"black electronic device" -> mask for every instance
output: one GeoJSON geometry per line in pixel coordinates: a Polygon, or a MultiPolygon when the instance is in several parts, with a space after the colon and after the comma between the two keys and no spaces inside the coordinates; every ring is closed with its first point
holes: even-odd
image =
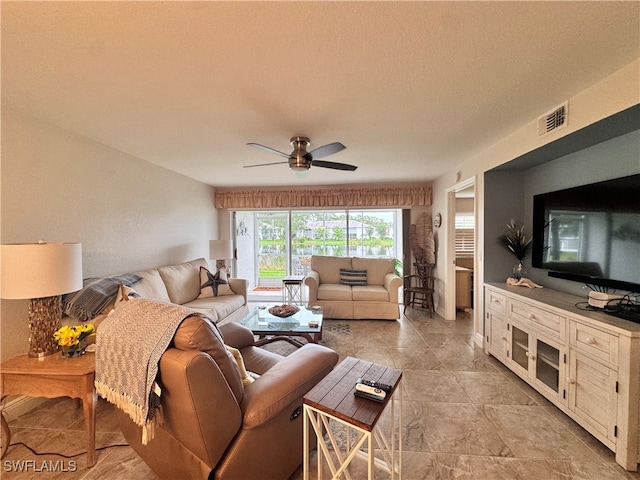
{"type": "Polygon", "coordinates": [[[640,323],[640,302],[626,297],[604,307],[603,311],[613,316],[636,323],[640,323]]]}
{"type": "Polygon", "coordinates": [[[357,390],[354,393],[355,396],[363,398],[374,401],[379,403],[383,403],[385,399],[385,397],[381,397],[381,396],[370,393],[357,390]]]}
{"type": "Polygon", "coordinates": [[[358,378],[355,387],[354,395],[359,397],[364,398],[378,402],[383,403],[388,395],[392,392],[392,386],[384,383],[358,378]]]}
{"type": "Polygon", "coordinates": [[[356,383],[354,395],[376,401],[382,403],[386,398],[386,392],[379,388],[375,387],[362,383],[356,383]]]}
{"type": "Polygon", "coordinates": [[[368,380],[361,378],[359,378],[356,383],[356,384],[360,384],[367,385],[371,387],[380,389],[384,391],[388,394],[392,392],[392,386],[384,383],[368,380]]]}
{"type": "Polygon", "coordinates": [[[617,289],[623,291],[640,293],[640,174],[624,177],[541,194],[534,196],[532,258],[532,267],[549,269],[549,276],[583,283],[595,290],[617,289]]]}

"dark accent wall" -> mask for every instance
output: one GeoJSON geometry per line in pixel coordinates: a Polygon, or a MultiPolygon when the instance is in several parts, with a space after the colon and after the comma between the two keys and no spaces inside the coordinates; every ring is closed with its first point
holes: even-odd
{"type": "MultiPolygon", "coordinates": [[[[497,238],[505,232],[505,225],[511,218],[524,223],[527,233],[532,233],[533,196],[537,194],[634,174],[640,173],[640,108],[639,104],[529,153],[485,173],[485,282],[504,282],[516,261],[503,247],[497,244],[497,238]]],[[[574,294],[586,295],[586,291],[580,283],[547,277],[547,270],[531,268],[530,254],[524,261],[529,268],[528,276],[541,285],[574,294]]]]}

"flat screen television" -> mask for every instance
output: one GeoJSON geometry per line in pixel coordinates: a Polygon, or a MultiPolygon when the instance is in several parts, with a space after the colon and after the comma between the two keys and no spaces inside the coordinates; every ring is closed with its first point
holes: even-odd
{"type": "Polygon", "coordinates": [[[549,269],[549,276],[580,282],[599,290],[613,289],[630,292],[640,293],[640,174],[537,195],[534,196],[532,252],[532,267],[549,269]]]}

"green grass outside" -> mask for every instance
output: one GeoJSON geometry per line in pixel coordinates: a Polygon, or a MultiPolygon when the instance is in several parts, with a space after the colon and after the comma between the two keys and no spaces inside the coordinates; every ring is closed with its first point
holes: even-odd
{"type": "Polygon", "coordinates": [[[280,270],[268,270],[260,269],[259,273],[259,277],[262,278],[282,278],[286,276],[285,271],[284,269],[280,270]]]}

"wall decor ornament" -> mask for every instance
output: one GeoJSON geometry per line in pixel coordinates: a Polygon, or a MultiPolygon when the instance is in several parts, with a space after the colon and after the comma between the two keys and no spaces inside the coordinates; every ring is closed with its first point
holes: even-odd
{"type": "Polygon", "coordinates": [[[410,248],[417,263],[435,264],[436,255],[435,248],[435,239],[433,234],[433,230],[431,217],[428,213],[423,213],[418,216],[416,223],[410,225],[409,234],[410,248]]]}
{"type": "Polygon", "coordinates": [[[523,225],[519,226],[513,218],[507,224],[507,232],[498,238],[498,242],[506,248],[511,254],[515,256],[518,261],[513,270],[513,278],[518,280],[526,276],[527,270],[523,263],[524,259],[528,253],[531,247],[532,238],[526,235],[523,225]]]}

